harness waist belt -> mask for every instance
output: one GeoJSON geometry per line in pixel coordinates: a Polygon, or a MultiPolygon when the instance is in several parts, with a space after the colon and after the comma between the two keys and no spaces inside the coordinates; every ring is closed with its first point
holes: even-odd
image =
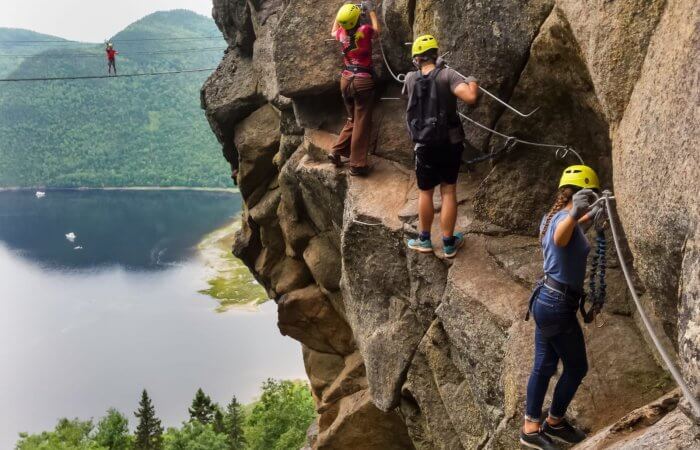
{"type": "Polygon", "coordinates": [[[551,289],[556,291],[566,296],[576,300],[580,299],[584,295],[581,291],[573,289],[568,285],[564,283],[561,283],[554,279],[548,276],[545,276],[544,281],[544,285],[551,289]]]}
{"type": "Polygon", "coordinates": [[[373,72],[372,68],[364,67],[365,66],[351,65],[346,65],[345,70],[349,71],[355,73],[353,74],[362,73],[373,74],[373,72]]]}

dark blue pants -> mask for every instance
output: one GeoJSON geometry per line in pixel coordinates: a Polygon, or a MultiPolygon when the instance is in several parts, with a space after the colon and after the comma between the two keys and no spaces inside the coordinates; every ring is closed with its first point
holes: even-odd
{"type": "Polygon", "coordinates": [[[534,364],[527,387],[526,413],[528,420],[539,421],[545,397],[551,377],[555,374],[559,360],[562,361],[563,371],[555,387],[549,414],[556,418],[563,417],[581,382],[587,373],[588,367],[584,337],[576,315],[577,308],[562,295],[545,286],[540,289],[532,307],[532,314],[536,323],[535,338],[535,355],[534,364]]]}

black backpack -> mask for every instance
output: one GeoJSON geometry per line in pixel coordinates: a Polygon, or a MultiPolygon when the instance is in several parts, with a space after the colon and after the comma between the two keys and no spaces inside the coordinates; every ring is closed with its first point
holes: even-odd
{"type": "Polygon", "coordinates": [[[426,145],[441,144],[449,141],[449,121],[446,113],[440,106],[437,81],[441,68],[436,67],[429,75],[423,75],[420,71],[416,72],[416,79],[407,109],[407,126],[413,142],[426,145]]]}

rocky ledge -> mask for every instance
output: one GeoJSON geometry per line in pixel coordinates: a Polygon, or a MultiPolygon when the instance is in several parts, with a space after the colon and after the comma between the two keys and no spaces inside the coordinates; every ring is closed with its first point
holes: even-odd
{"type": "MultiPolygon", "coordinates": [[[[371,176],[356,179],[327,163],[326,155],[344,119],[337,87],[340,61],[336,45],[325,41],[333,15],[343,1],[281,0],[214,0],[214,17],[230,45],[225,57],[202,89],[202,105],[228,161],[240,166],[238,179],[245,204],[243,225],[233,249],[277,302],[280,332],[302,342],[304,360],[320,417],[310,432],[310,449],[448,449],[515,448],[523,410],[524,389],[532,359],[533,324],[522,320],[531,286],[542,264],[535,235],[538,218],[551,204],[552,182],[567,163],[548,151],[520,145],[495,161],[461,173],[459,188],[459,227],[467,232],[467,243],[456,259],[406,252],[405,239],[416,235],[416,187],[401,101],[381,101],[375,110],[371,176]]],[[[572,144],[615,191],[629,261],[634,263],[639,291],[658,331],[696,393],[700,379],[700,206],[700,165],[696,145],[700,139],[698,7],[693,0],[633,0],[620,2],[597,0],[383,1],[383,45],[393,70],[410,70],[404,43],[423,32],[435,33],[452,66],[479,78],[483,86],[522,109],[541,108],[529,119],[518,118],[486,99],[464,113],[489,126],[534,141],[572,144]]],[[[591,369],[571,408],[571,418],[594,435],[579,448],[691,448],[700,444],[697,420],[683,404],[641,326],[615,260],[612,256],[604,327],[584,327],[591,369]]],[[[471,155],[494,151],[504,143],[465,122],[471,155]]],[[[381,97],[398,97],[399,88],[378,63],[381,97]]]]}

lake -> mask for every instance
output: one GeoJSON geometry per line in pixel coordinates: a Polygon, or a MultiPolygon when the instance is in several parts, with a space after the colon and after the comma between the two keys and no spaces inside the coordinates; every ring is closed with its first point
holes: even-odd
{"type": "Polygon", "coordinates": [[[0,318],[0,448],[12,448],[19,431],[36,432],[53,428],[59,417],[99,418],[111,406],[128,415],[132,427],[141,389],[147,389],[165,426],[175,426],[188,417],[187,409],[198,386],[223,405],[235,394],[243,403],[255,399],[262,381],[268,378],[305,379],[300,344],[278,334],[275,302],[267,302],[255,312],[236,310],[216,313],[218,302],[198,292],[207,288],[207,269],[196,247],[205,235],[231,222],[242,208],[238,193],[193,191],[90,191],[48,191],[43,199],[36,198],[33,191],[0,191],[0,318]],[[72,233],[76,236],[72,243],[65,235],[72,233]]]}

